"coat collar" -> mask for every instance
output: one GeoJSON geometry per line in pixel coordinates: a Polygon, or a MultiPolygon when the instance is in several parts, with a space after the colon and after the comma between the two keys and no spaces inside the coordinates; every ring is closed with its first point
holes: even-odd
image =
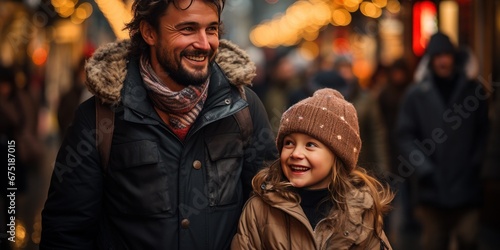
{"type": "Polygon", "coordinates": [[[349,240],[344,242],[355,242],[359,243],[367,238],[372,230],[364,225],[363,224],[365,212],[373,207],[374,200],[367,190],[366,188],[356,189],[351,190],[346,196],[347,205],[349,213],[348,224],[349,224],[346,229],[340,229],[335,226],[335,214],[330,214],[331,216],[323,219],[319,222],[315,229],[312,228],[306,216],[301,208],[299,203],[295,203],[288,200],[278,193],[273,190],[273,185],[266,183],[261,185],[261,191],[257,195],[261,196],[263,200],[271,206],[282,210],[298,220],[310,231],[311,235],[316,241],[316,242],[321,250],[333,236],[335,234],[335,238],[339,237],[348,238],[349,240]],[[350,230],[355,228],[358,230],[350,230]]]}
{"type": "MultiPolygon", "coordinates": [[[[372,207],[374,202],[372,197],[364,187],[360,189],[354,189],[349,192],[346,196],[346,200],[349,213],[349,220],[354,224],[358,224],[362,223],[362,215],[364,212],[372,207]]],[[[302,218],[308,221],[307,218],[300,208],[300,204],[291,202],[278,193],[273,190],[273,184],[266,183],[261,185],[262,191],[258,195],[262,197],[264,201],[270,204],[271,206],[276,207],[289,212],[293,215],[297,215],[296,217],[302,220],[302,218]],[[297,212],[298,209],[301,212],[297,212]]]]}

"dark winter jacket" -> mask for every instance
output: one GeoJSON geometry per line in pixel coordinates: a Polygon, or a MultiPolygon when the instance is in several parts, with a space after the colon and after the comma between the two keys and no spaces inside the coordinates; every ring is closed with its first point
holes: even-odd
{"type": "Polygon", "coordinates": [[[472,54],[457,54],[457,74],[452,91],[449,95],[449,101],[445,102],[437,87],[436,79],[428,66],[429,58],[423,58],[421,67],[417,70],[416,83],[410,86],[402,101],[397,128],[397,135],[401,153],[398,159],[398,175],[403,178],[411,180],[417,204],[424,204],[446,208],[454,208],[464,206],[476,206],[480,201],[480,187],[479,174],[485,148],[485,141],[488,127],[487,108],[487,93],[481,84],[475,80],[475,65],[472,54]]]}
{"type": "Polygon", "coordinates": [[[89,88],[97,96],[83,103],[76,112],[74,123],[70,128],[58,154],[45,207],[42,214],[43,225],[40,249],[210,249],[215,250],[228,249],[235,232],[242,207],[250,191],[250,182],[255,173],[263,166],[263,160],[276,158],[276,149],[265,110],[256,95],[247,86],[254,75],[252,65],[244,52],[226,41],[222,41],[218,56],[211,72],[208,95],[203,108],[184,141],[180,141],[168,128],[156,112],[149,99],[140,74],[138,59],[128,58],[130,42],[121,41],[106,46],[97,51],[87,65],[89,88]],[[115,109],[115,126],[107,174],[103,175],[94,135],[104,131],[95,131],[95,104],[96,98],[113,105],[115,109]],[[254,133],[249,143],[245,144],[234,114],[247,106],[250,110],[254,133]],[[247,101],[243,100],[239,92],[241,88],[245,90],[247,101]]]}

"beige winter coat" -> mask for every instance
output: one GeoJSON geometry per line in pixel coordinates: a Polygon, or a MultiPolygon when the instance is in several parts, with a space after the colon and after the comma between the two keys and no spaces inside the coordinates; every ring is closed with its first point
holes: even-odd
{"type": "Polygon", "coordinates": [[[386,249],[392,249],[384,232],[378,237],[372,228],[373,215],[367,211],[373,206],[373,198],[365,191],[355,190],[348,194],[348,208],[350,212],[350,217],[346,227],[341,229],[336,227],[332,218],[326,218],[320,221],[314,231],[300,205],[286,200],[267,185],[264,192],[253,196],[247,201],[240,219],[237,233],[233,239],[231,249],[236,250],[252,249],[287,250],[309,250],[358,249],[362,250],[371,249],[375,250],[386,249]],[[384,248],[381,244],[385,244],[386,248],[384,248]]]}

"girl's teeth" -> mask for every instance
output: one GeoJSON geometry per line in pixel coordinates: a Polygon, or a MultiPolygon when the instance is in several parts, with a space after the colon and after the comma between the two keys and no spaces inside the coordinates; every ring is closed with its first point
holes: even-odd
{"type": "Polygon", "coordinates": [[[297,171],[307,171],[308,169],[309,168],[301,167],[292,167],[291,166],[292,170],[297,171]]]}

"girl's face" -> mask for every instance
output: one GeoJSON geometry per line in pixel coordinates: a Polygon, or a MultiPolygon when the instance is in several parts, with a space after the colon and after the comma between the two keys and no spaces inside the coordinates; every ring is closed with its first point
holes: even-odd
{"type": "Polygon", "coordinates": [[[326,189],[331,181],[331,174],[334,164],[335,156],[329,148],[318,140],[303,133],[293,133],[284,137],[283,145],[280,159],[282,170],[285,175],[294,187],[312,189],[326,189]]]}

